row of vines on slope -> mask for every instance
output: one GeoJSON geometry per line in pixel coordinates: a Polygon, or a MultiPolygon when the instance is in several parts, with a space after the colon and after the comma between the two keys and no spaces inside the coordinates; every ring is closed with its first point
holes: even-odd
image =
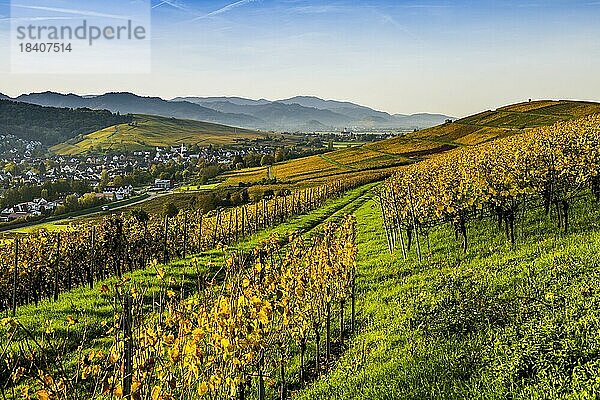
{"type": "Polygon", "coordinates": [[[83,285],[93,286],[95,280],[113,276],[121,277],[123,273],[146,267],[154,259],[166,262],[237,241],[239,239],[280,223],[293,216],[300,215],[320,207],[327,201],[341,195],[346,191],[383,178],[377,174],[332,182],[322,186],[283,193],[257,203],[203,214],[199,211],[183,211],[173,218],[137,213],[109,216],[98,224],[79,225],[59,234],[43,230],[22,236],[14,241],[4,241],[0,246],[0,311],[13,309],[21,305],[40,302],[45,299],[57,300],[61,292],[83,285]]]}
{"type": "MultiPolygon", "coordinates": [[[[44,347],[53,345],[48,338],[38,338],[42,348],[22,349],[26,354],[14,359],[29,361],[11,365],[11,376],[15,385],[20,384],[19,399],[34,396],[45,399],[117,398],[162,400],[207,398],[212,399],[246,399],[250,388],[255,388],[257,399],[264,399],[269,386],[278,387],[278,398],[288,398],[287,368],[295,351],[300,355],[299,381],[305,380],[308,370],[306,362],[310,342],[314,344],[314,371],[318,374],[321,363],[331,357],[333,309],[339,317],[339,339],[342,343],[349,324],[354,329],[355,302],[356,222],[354,216],[347,216],[337,224],[327,223],[322,230],[309,238],[296,234],[283,238],[274,236],[249,253],[234,253],[227,265],[226,276],[222,283],[214,283],[188,298],[181,298],[173,292],[169,293],[170,300],[160,312],[148,313],[141,290],[138,286],[116,285],[110,293],[106,290],[104,296],[115,296],[115,319],[105,327],[112,344],[104,349],[81,351],[81,363],[73,376],[66,376],[63,369],[44,358],[44,347]],[[350,306],[350,319],[344,321],[344,310],[350,306]]],[[[3,336],[13,342],[26,340],[28,334],[16,319],[7,318],[3,321],[8,333],[3,336]]],[[[157,267],[157,274],[166,282],[164,271],[157,267]]],[[[10,348],[9,343],[0,348],[10,348]]]]}
{"type": "Polygon", "coordinates": [[[407,251],[415,241],[420,258],[419,232],[444,223],[452,223],[457,237],[461,236],[463,249],[467,251],[467,222],[474,217],[490,214],[497,218],[500,227],[504,224],[507,237],[513,244],[515,240],[515,219],[529,207],[536,204],[544,205],[547,214],[554,208],[560,229],[566,232],[569,226],[569,208],[573,199],[585,190],[591,189],[596,197],[600,197],[600,116],[593,116],[579,120],[559,123],[552,126],[533,129],[524,133],[469,148],[458,149],[401,169],[379,189],[380,204],[390,252],[400,245],[405,258],[407,251]]]}

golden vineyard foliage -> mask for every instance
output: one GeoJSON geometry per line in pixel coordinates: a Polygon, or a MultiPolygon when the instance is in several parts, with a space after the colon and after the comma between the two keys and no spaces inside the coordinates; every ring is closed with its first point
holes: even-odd
{"type": "Polygon", "coordinates": [[[583,190],[590,187],[597,193],[599,185],[600,159],[600,116],[595,115],[580,120],[558,123],[552,126],[536,128],[520,134],[472,147],[458,149],[401,169],[383,185],[379,193],[389,241],[393,246],[397,237],[402,238],[402,231],[431,226],[451,220],[466,237],[464,223],[467,218],[485,209],[491,209],[510,224],[514,221],[516,210],[520,207],[525,207],[525,202],[542,196],[547,210],[555,204],[566,230],[569,203],[572,198],[583,190]]]}
{"type": "MultiPolygon", "coordinates": [[[[37,393],[40,398],[57,399],[89,398],[110,399],[122,398],[163,400],[172,399],[211,399],[244,398],[253,381],[259,387],[277,382],[286,391],[285,368],[289,361],[292,347],[300,348],[303,360],[308,341],[319,337],[325,321],[330,321],[332,304],[343,306],[345,301],[354,299],[355,268],[357,252],[355,241],[356,219],[349,215],[337,224],[329,223],[318,233],[309,238],[293,233],[289,238],[271,237],[250,253],[236,253],[231,257],[222,283],[210,285],[189,298],[180,298],[172,291],[162,310],[154,313],[143,312],[148,308],[136,287],[116,286],[106,296],[113,295],[123,303],[122,311],[116,313],[113,323],[106,325],[113,344],[106,350],[84,350],[77,377],[70,379],[52,377],[43,370],[30,372],[45,378],[27,387],[27,393],[37,393]]],[[[159,277],[166,279],[157,267],[159,277]]]]}
{"type": "MultiPolygon", "coordinates": [[[[123,273],[146,267],[150,260],[157,259],[165,262],[216,247],[220,244],[228,244],[267,227],[276,225],[291,217],[318,208],[328,200],[337,197],[349,189],[363,185],[379,178],[377,174],[344,180],[332,181],[322,186],[294,191],[283,190],[275,196],[256,203],[223,210],[216,210],[206,214],[196,210],[181,211],[175,218],[166,219],[161,215],[150,215],[148,219],[138,214],[111,215],[98,223],[77,225],[62,233],[53,233],[42,230],[18,237],[20,242],[19,247],[15,298],[17,306],[52,298],[56,299],[61,292],[111,276],[121,277],[123,273]]],[[[0,245],[0,310],[10,309],[14,289],[15,246],[13,241],[3,241],[0,245]]]]}

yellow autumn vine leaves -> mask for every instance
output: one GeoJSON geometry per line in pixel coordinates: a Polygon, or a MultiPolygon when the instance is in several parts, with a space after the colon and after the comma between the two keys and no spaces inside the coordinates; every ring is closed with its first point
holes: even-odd
{"type": "Polygon", "coordinates": [[[552,126],[536,128],[519,134],[472,147],[457,149],[400,169],[392,178],[388,179],[379,192],[388,224],[411,226],[413,218],[419,226],[432,225],[480,210],[485,207],[514,207],[515,202],[534,195],[550,196],[552,201],[569,199],[589,186],[600,170],[600,116],[591,116],[580,120],[558,123],[552,126]]]}
{"type": "MultiPolygon", "coordinates": [[[[98,398],[122,398],[125,392],[127,354],[126,345],[132,347],[131,364],[131,399],[149,398],[156,400],[211,398],[226,398],[237,395],[255,375],[259,364],[264,371],[277,369],[282,363],[286,363],[291,346],[307,339],[311,331],[324,315],[326,303],[338,302],[349,298],[354,278],[356,257],[355,230],[356,218],[348,216],[338,224],[328,223],[319,234],[308,239],[294,233],[286,240],[274,236],[264,242],[250,254],[234,254],[228,266],[223,283],[185,299],[179,299],[176,295],[167,297],[164,312],[150,315],[134,322],[131,339],[123,336],[123,313],[114,317],[115,326],[108,330],[112,336],[112,346],[107,352],[91,350],[82,358],[79,378],[87,384],[82,387],[101,387],[98,398]]],[[[50,399],[60,399],[66,397],[59,386],[43,387],[50,399]]],[[[143,309],[143,295],[133,299],[133,316],[143,309]]],[[[140,292],[123,289],[122,295],[140,292]]]]}

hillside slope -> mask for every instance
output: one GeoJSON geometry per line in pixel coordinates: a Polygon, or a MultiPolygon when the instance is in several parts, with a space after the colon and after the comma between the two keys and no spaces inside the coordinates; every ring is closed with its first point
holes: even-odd
{"type": "Polygon", "coordinates": [[[462,252],[450,225],[431,229],[421,244],[425,260],[419,264],[414,245],[405,261],[399,251],[393,255],[388,253],[377,201],[372,199],[356,211],[358,223],[358,316],[359,334],[351,340],[341,359],[331,364],[331,371],[297,396],[300,400],[464,399],[596,399],[600,393],[600,385],[597,379],[600,336],[600,298],[598,269],[600,246],[599,210],[597,201],[590,195],[578,199],[573,206],[573,223],[569,234],[557,233],[556,221],[549,221],[542,208],[527,213],[519,224],[517,243],[512,247],[494,220],[470,221],[471,247],[466,254],[462,252]]]}
{"type": "MultiPolygon", "coordinates": [[[[312,180],[335,176],[340,177],[348,174],[367,173],[371,170],[389,168],[418,161],[431,155],[451,150],[458,147],[474,145],[499,138],[519,133],[531,128],[551,125],[557,122],[575,119],[594,114],[600,114],[600,103],[573,101],[559,101],[543,100],[505,106],[493,111],[487,111],[455,121],[390,139],[335,151],[322,155],[294,160],[273,166],[272,173],[279,181],[299,183],[305,180],[312,180]]],[[[248,183],[262,180],[266,175],[266,168],[235,171],[226,175],[224,185],[236,185],[240,182],[248,183]]]]}
{"type": "Polygon", "coordinates": [[[229,145],[241,141],[245,142],[260,139],[265,139],[268,135],[260,132],[222,125],[196,121],[143,115],[135,115],[133,123],[115,125],[52,147],[51,151],[60,155],[78,155],[91,152],[122,151],[130,151],[147,150],[156,147],[177,146],[182,144],[191,145],[195,144],[208,146],[209,144],[218,145],[229,145]]]}
{"type": "Polygon", "coordinates": [[[501,137],[519,133],[526,129],[542,126],[548,126],[560,121],[566,121],[600,113],[600,103],[572,101],[560,101],[542,100],[505,106],[493,111],[487,111],[460,119],[454,122],[445,124],[415,132],[408,135],[369,145],[366,147],[396,154],[403,154],[410,152],[439,149],[446,145],[457,147],[467,145],[474,145],[501,137]]]}
{"type": "Polygon", "coordinates": [[[117,115],[105,110],[98,111],[86,109],[75,109],[46,107],[14,101],[3,100],[0,95],[0,135],[13,135],[21,139],[31,141],[39,141],[45,146],[50,146],[78,136],[87,134],[112,125],[131,121],[131,116],[125,115],[117,115]]]}

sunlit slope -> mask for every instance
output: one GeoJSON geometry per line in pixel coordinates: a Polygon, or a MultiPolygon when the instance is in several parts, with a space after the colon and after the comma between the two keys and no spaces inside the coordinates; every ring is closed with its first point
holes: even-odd
{"type": "MultiPolygon", "coordinates": [[[[176,146],[183,144],[189,145],[193,144],[204,145],[230,145],[242,141],[248,141],[268,137],[265,133],[216,124],[197,121],[142,115],[136,115],[134,123],[117,125],[77,138],[65,143],[55,146],[50,150],[59,155],[78,155],[92,152],[121,151],[132,151],[148,149],[156,147],[176,146]]],[[[270,133],[271,137],[276,136],[270,133]]]]}
{"type": "Polygon", "coordinates": [[[587,115],[600,114],[600,103],[572,101],[560,101],[543,100],[522,103],[506,106],[493,111],[487,111],[448,123],[408,134],[404,136],[335,151],[323,155],[304,158],[273,165],[270,175],[267,168],[244,169],[227,174],[223,186],[234,186],[242,182],[246,184],[259,182],[270,177],[279,181],[297,184],[310,184],[328,179],[339,179],[349,174],[369,173],[374,170],[387,169],[419,161],[427,157],[459,147],[473,145],[522,132],[533,127],[552,125],[557,122],[580,118],[587,115]]]}
{"type": "Polygon", "coordinates": [[[225,180],[222,185],[227,186],[236,186],[242,183],[246,184],[257,183],[264,180],[276,178],[279,183],[289,183],[298,186],[303,186],[319,184],[329,180],[346,178],[375,170],[388,169],[409,163],[412,160],[401,155],[389,154],[361,147],[348,148],[325,154],[312,156],[277,164],[272,167],[270,173],[268,167],[253,168],[236,171],[225,174],[225,180]]]}
{"type": "Polygon", "coordinates": [[[522,103],[506,106],[493,111],[487,111],[477,114],[449,123],[412,133],[402,138],[395,138],[375,145],[384,148],[388,147],[393,153],[395,147],[401,147],[407,143],[414,145],[428,147],[437,144],[472,145],[517,133],[527,129],[542,126],[548,126],[557,122],[580,118],[589,115],[600,113],[600,103],[572,101],[557,101],[543,100],[522,103]],[[417,143],[421,140],[425,143],[417,143]]]}

